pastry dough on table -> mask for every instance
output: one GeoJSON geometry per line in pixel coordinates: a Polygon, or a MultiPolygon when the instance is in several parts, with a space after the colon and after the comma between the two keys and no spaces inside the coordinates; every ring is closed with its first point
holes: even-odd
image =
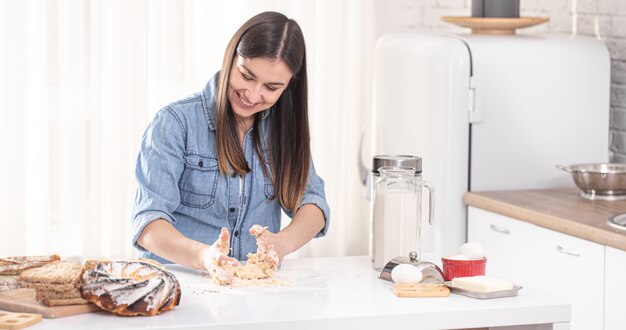
{"type": "MultiPolygon", "coordinates": [[[[267,227],[263,227],[255,223],[250,229],[249,233],[257,238],[257,253],[248,253],[248,262],[242,265],[229,265],[229,264],[219,267],[223,269],[223,273],[232,273],[234,277],[246,280],[266,279],[271,277],[277,268],[279,258],[277,253],[272,246],[267,247],[259,242],[258,238],[267,230],[267,227]]],[[[212,278],[214,283],[221,285],[228,285],[230,282],[219,280],[225,278],[222,276],[213,276],[212,278]]]]}

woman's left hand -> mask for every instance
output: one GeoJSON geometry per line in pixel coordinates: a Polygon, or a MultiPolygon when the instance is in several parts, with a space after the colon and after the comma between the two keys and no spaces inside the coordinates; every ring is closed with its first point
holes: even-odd
{"type": "Polygon", "coordinates": [[[281,263],[283,258],[288,252],[285,243],[278,234],[268,231],[267,227],[263,227],[255,223],[249,230],[250,234],[257,238],[257,255],[262,256],[276,268],[281,263]]]}

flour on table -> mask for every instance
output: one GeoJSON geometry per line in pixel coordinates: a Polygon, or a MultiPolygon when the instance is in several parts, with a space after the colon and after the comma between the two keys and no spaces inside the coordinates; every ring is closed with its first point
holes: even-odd
{"type": "MultiPolygon", "coordinates": [[[[228,288],[240,288],[263,287],[284,287],[293,285],[294,281],[289,278],[280,278],[272,277],[273,273],[269,275],[261,271],[262,267],[260,268],[254,264],[249,264],[247,263],[237,267],[233,267],[235,272],[231,283],[222,283],[213,279],[213,283],[218,285],[219,287],[228,288]]],[[[201,272],[199,276],[210,278],[209,272],[201,272]]],[[[218,290],[212,292],[219,292],[219,288],[218,290]]]]}
{"type": "Polygon", "coordinates": [[[235,277],[232,282],[229,286],[233,288],[238,288],[261,287],[288,286],[292,285],[293,281],[289,279],[281,279],[272,277],[270,278],[257,278],[247,279],[235,277]]]}

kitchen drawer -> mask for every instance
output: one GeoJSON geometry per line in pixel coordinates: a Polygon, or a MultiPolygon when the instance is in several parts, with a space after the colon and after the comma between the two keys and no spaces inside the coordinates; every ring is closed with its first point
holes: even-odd
{"type": "Polygon", "coordinates": [[[572,321],[570,325],[572,330],[602,329],[604,316],[604,274],[605,246],[547,229],[509,217],[469,206],[468,211],[468,240],[482,244],[485,248],[487,259],[487,275],[508,279],[518,284],[562,298],[572,304],[572,321]]]}
{"type": "Polygon", "coordinates": [[[551,230],[533,225],[533,234],[528,237],[527,244],[533,245],[536,251],[533,266],[537,271],[530,281],[529,286],[569,301],[572,305],[572,315],[571,326],[572,330],[602,329],[604,315],[604,260],[605,246],[599,244],[551,230]]]}
{"type": "Polygon", "coordinates": [[[507,279],[523,286],[527,285],[534,269],[527,266],[533,262],[533,247],[526,238],[532,235],[529,231],[532,225],[515,219],[473,207],[468,207],[468,241],[480,243],[484,247],[487,258],[486,275],[507,279]]]}

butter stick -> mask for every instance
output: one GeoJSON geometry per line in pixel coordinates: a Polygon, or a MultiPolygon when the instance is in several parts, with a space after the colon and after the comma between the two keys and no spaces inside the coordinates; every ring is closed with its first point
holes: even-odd
{"type": "Polygon", "coordinates": [[[509,281],[492,277],[484,276],[476,276],[472,277],[466,277],[454,278],[452,281],[452,285],[455,287],[471,291],[478,292],[491,292],[498,291],[509,290],[513,289],[513,284],[509,281]]]}

